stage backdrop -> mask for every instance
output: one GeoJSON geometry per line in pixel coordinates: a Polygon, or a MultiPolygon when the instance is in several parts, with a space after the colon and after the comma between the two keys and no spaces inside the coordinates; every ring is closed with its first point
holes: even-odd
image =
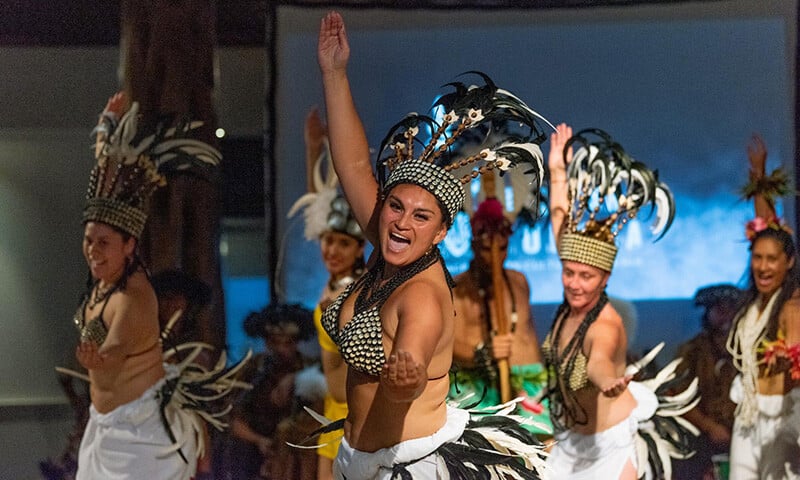
{"type": "MultiPolygon", "coordinates": [[[[389,128],[407,112],[427,110],[443,85],[467,70],[480,70],[490,75],[498,84],[514,92],[554,123],[567,122],[576,129],[595,127],[609,131],[632,156],[659,170],[660,178],[673,189],[678,213],[671,230],[655,244],[646,219],[631,223],[619,240],[620,250],[608,293],[635,301],[681,299],[685,303],[700,286],[718,282],[738,282],[745,271],[748,255],[743,226],[752,215],[752,205],[739,199],[738,190],[747,177],[746,146],[752,133],[760,131],[769,149],[768,169],[783,165],[793,176],[796,1],[722,1],[702,3],[560,10],[449,11],[343,10],[351,46],[350,75],[353,93],[373,149],[389,128]]],[[[280,242],[277,293],[281,298],[313,305],[326,278],[316,244],[302,240],[302,220],[287,221],[285,214],[292,202],[304,193],[303,120],[309,109],[323,104],[316,54],[317,32],[324,10],[284,6],[277,8],[277,52],[274,82],[277,238],[280,242]]],[[[561,301],[560,267],[547,223],[517,230],[511,244],[507,266],[523,271],[531,282],[531,302],[540,305],[561,301]]],[[[465,269],[469,260],[467,219],[460,218],[444,243],[446,259],[454,275],[465,269]]],[[[790,201],[781,213],[793,220],[793,205],[790,201]]],[[[688,329],[697,329],[695,318],[688,329]]]]}

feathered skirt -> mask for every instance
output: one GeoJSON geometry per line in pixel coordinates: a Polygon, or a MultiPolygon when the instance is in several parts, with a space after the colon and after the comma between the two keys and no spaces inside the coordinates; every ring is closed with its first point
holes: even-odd
{"type": "Polygon", "coordinates": [[[391,447],[372,452],[365,452],[354,449],[343,438],[334,466],[334,477],[338,480],[379,480],[473,479],[496,478],[525,479],[540,479],[545,457],[543,445],[515,419],[504,415],[481,415],[473,418],[468,411],[448,406],[446,424],[431,436],[408,440],[391,447]]]}

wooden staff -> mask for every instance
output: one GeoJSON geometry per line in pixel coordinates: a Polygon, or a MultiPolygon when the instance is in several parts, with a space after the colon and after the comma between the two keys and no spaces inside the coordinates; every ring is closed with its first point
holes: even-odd
{"type": "MultiPolygon", "coordinates": [[[[491,307],[490,311],[494,313],[491,317],[493,331],[498,335],[504,335],[509,333],[509,323],[507,317],[505,305],[505,277],[503,273],[503,262],[499,246],[500,235],[493,232],[491,243],[491,262],[492,290],[491,307]]],[[[511,399],[510,376],[508,359],[497,359],[498,375],[501,401],[505,403],[511,399]]],[[[486,198],[496,198],[494,173],[482,175],[483,187],[486,198]]]]}
{"type": "MultiPolygon", "coordinates": [[[[499,234],[493,234],[491,246],[492,272],[492,304],[495,315],[494,314],[492,320],[494,331],[499,335],[504,335],[509,333],[509,325],[506,313],[505,304],[505,280],[499,246],[499,234]]],[[[501,401],[505,403],[511,399],[510,378],[508,359],[497,359],[501,401]]]]}

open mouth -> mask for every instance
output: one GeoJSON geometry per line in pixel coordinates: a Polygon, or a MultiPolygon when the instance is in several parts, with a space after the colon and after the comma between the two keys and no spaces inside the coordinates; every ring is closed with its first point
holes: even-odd
{"type": "Polygon", "coordinates": [[[402,236],[395,233],[389,232],[388,244],[389,250],[394,252],[401,251],[407,248],[410,244],[410,240],[402,236]]]}

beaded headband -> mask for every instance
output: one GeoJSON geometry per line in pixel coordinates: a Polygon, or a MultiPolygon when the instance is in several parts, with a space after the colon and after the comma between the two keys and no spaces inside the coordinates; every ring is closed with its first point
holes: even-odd
{"type": "Polygon", "coordinates": [[[180,170],[197,165],[218,165],[221,157],[218,151],[206,143],[186,137],[189,131],[200,126],[200,122],[194,122],[175,127],[159,129],[157,133],[137,141],[138,103],[134,103],[117,125],[113,116],[107,112],[102,117],[103,124],[96,130],[105,133],[96,156],[96,163],[91,172],[82,219],[83,224],[91,221],[105,223],[126,232],[136,238],[140,238],[147,219],[150,199],[156,189],[166,184],[165,178],[161,173],[163,169],[180,170]]]}
{"type": "Polygon", "coordinates": [[[565,144],[565,151],[574,145],[578,147],[567,169],[568,210],[559,253],[561,259],[587,264],[608,272],[612,270],[617,250],[615,239],[628,222],[636,217],[642,207],[650,205],[656,216],[652,231],[658,241],[671,226],[675,209],[673,196],[667,185],[658,180],[658,172],[649,170],[642,162],[634,160],[606,132],[596,129],[586,129],[577,133],[565,144]]]}
{"type": "Polygon", "coordinates": [[[429,116],[412,113],[392,127],[381,143],[377,164],[382,193],[384,197],[397,184],[414,184],[430,192],[441,204],[446,222],[449,226],[464,202],[464,185],[483,174],[496,170],[502,175],[512,168],[527,164],[530,168],[523,173],[533,174],[534,188],[538,190],[544,170],[542,153],[539,145],[547,138],[540,126],[541,121],[553,128],[546,119],[534,111],[515,95],[496,86],[488,76],[479,72],[467,72],[481,76],[485,83],[481,86],[468,86],[459,82],[449,83],[456,90],[439,98],[433,106],[446,112],[438,122],[429,116]],[[417,139],[422,126],[431,136],[427,143],[417,139]],[[422,144],[422,152],[415,157],[414,144],[422,144]],[[511,124],[515,125],[521,132],[506,127],[511,124]],[[466,173],[458,174],[461,169],[467,169],[466,173]],[[390,173],[386,179],[387,168],[390,173]]]}
{"type": "Polygon", "coordinates": [[[338,178],[333,167],[327,140],[324,140],[325,147],[313,167],[311,182],[313,186],[313,191],[307,193],[298,199],[292,206],[287,215],[287,219],[292,217],[302,208],[305,225],[304,236],[309,241],[318,240],[323,233],[330,231],[346,234],[358,240],[363,240],[363,232],[358,224],[346,199],[338,191],[338,178]],[[322,167],[324,163],[326,166],[327,178],[323,177],[322,167]]]}

